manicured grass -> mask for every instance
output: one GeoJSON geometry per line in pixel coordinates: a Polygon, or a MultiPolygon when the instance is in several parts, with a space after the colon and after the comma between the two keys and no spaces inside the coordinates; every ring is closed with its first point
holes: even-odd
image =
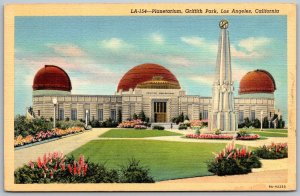
{"type": "Polygon", "coordinates": [[[250,131],[250,133],[257,134],[263,137],[286,137],[289,136],[285,133],[270,132],[266,131],[250,131]]]}
{"type": "MultiPolygon", "coordinates": [[[[282,133],[286,133],[287,135],[288,131],[287,129],[263,129],[263,132],[271,132],[282,133]]],[[[260,131],[260,129],[247,129],[250,131],[260,131]]]]}
{"type": "Polygon", "coordinates": [[[128,129],[112,129],[110,130],[99,136],[99,137],[110,138],[141,138],[150,137],[169,136],[176,136],[183,135],[178,133],[168,131],[160,130],[146,130],[128,129]]]}
{"type": "Polygon", "coordinates": [[[151,175],[153,176],[156,181],[181,178],[200,176],[213,175],[207,171],[206,161],[207,161],[215,156],[211,152],[220,152],[225,146],[225,144],[219,143],[193,143],[161,141],[138,140],[93,140],[70,153],[77,157],[82,154],[92,162],[105,163],[108,168],[119,168],[119,166],[125,164],[131,157],[141,161],[141,164],[150,168],[151,175]]]}

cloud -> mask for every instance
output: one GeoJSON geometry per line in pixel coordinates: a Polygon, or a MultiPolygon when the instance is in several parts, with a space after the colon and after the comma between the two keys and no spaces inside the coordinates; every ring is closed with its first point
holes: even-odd
{"type": "Polygon", "coordinates": [[[127,43],[123,40],[119,38],[109,38],[111,39],[102,40],[101,43],[102,46],[108,49],[114,50],[118,50],[122,48],[126,48],[131,47],[131,45],[127,43]]]}
{"type": "Polygon", "coordinates": [[[252,52],[271,43],[271,39],[266,37],[250,37],[245,39],[244,39],[239,42],[238,46],[245,49],[246,50],[250,52],[252,52]]]}
{"type": "Polygon", "coordinates": [[[151,40],[156,43],[159,44],[163,44],[165,41],[164,37],[160,34],[158,33],[155,33],[151,34],[151,40]]]}
{"type": "Polygon", "coordinates": [[[193,36],[189,37],[180,37],[181,41],[191,46],[203,49],[210,50],[212,52],[216,53],[217,51],[217,43],[210,41],[209,41],[204,38],[196,36],[193,36]]]}
{"type": "Polygon", "coordinates": [[[190,78],[191,80],[196,82],[199,83],[207,85],[212,85],[214,80],[214,75],[210,74],[212,75],[205,75],[193,76],[190,78]]]}
{"type": "Polygon", "coordinates": [[[236,48],[233,44],[230,49],[231,55],[233,57],[235,57],[243,59],[248,59],[259,58],[263,56],[263,53],[253,52],[255,51],[251,52],[247,52],[241,51],[237,49],[236,48]]]}
{"type": "Polygon", "coordinates": [[[79,46],[72,44],[47,44],[48,47],[54,50],[54,52],[63,56],[77,57],[81,57],[86,55],[86,54],[83,49],[82,50],[79,46]]]}

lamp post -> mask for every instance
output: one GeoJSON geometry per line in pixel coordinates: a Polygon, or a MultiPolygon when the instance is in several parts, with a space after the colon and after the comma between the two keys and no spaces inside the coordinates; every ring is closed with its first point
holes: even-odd
{"type": "Polygon", "coordinates": [[[53,125],[54,130],[56,126],[56,110],[57,100],[58,99],[54,98],[52,100],[54,107],[54,112],[53,125]]]}
{"type": "Polygon", "coordinates": [[[88,110],[84,111],[86,112],[85,121],[85,125],[87,128],[88,125],[88,121],[87,123],[88,117],[89,110],[88,112],[88,110]]]}
{"type": "Polygon", "coordinates": [[[262,131],[263,125],[263,118],[262,120],[263,111],[260,112],[261,116],[261,130],[259,131],[262,131]]]}

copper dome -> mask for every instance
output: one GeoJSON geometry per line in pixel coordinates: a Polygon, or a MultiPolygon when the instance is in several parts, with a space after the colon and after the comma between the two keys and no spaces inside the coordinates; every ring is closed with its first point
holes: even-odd
{"type": "Polygon", "coordinates": [[[119,83],[117,88],[117,92],[118,91],[122,89],[124,91],[128,91],[130,88],[135,89],[137,85],[147,81],[149,81],[158,76],[162,78],[165,81],[167,81],[173,84],[175,84],[176,88],[176,89],[180,89],[180,85],[178,81],[174,75],[167,69],[161,65],[149,63],[145,63],[145,64],[138,65],[129,70],[122,78],[119,83]]]}
{"type": "Polygon", "coordinates": [[[57,66],[53,65],[45,65],[44,67],[39,70],[36,74],[34,78],[33,85],[33,90],[52,90],[71,91],[72,87],[70,79],[67,73],[61,68],[57,66]]]}
{"type": "Polygon", "coordinates": [[[272,75],[268,72],[264,70],[255,70],[250,72],[249,72],[241,79],[240,84],[239,90],[239,94],[259,93],[274,93],[274,92],[276,89],[276,84],[274,79],[272,75]]]}

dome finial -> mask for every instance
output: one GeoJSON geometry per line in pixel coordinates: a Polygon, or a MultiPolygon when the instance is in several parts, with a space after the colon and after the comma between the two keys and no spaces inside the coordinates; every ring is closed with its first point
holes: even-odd
{"type": "Polygon", "coordinates": [[[229,25],[229,23],[226,19],[222,19],[219,23],[219,27],[222,29],[227,29],[229,25]]]}

